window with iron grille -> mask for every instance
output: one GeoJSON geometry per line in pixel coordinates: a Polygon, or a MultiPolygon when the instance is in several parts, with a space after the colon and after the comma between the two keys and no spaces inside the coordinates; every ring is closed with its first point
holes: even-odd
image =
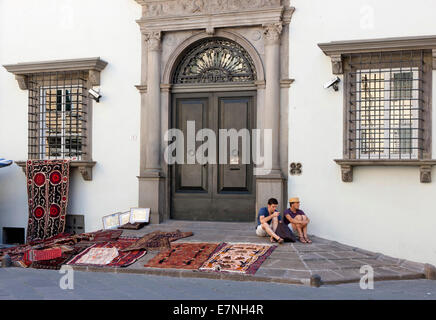
{"type": "Polygon", "coordinates": [[[59,159],[82,160],[86,159],[87,151],[87,133],[88,107],[87,84],[87,72],[77,71],[67,71],[63,72],[45,72],[28,75],[29,105],[28,129],[29,133],[29,159],[59,159]]]}
{"type": "Polygon", "coordinates": [[[346,153],[349,159],[376,160],[382,160],[423,159],[427,153],[426,129],[430,120],[426,121],[428,104],[430,92],[425,84],[431,81],[431,69],[426,66],[430,52],[425,50],[413,50],[407,51],[350,54],[344,57],[347,108],[346,113],[346,153]]]}

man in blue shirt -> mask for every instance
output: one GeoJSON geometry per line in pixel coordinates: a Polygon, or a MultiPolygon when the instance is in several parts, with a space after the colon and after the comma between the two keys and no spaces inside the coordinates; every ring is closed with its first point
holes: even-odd
{"type": "Polygon", "coordinates": [[[270,241],[273,242],[275,241],[281,244],[285,241],[278,236],[275,232],[277,228],[279,220],[281,220],[280,213],[276,210],[278,206],[278,201],[274,198],[270,198],[268,201],[268,206],[260,209],[258,215],[257,220],[258,226],[257,224],[256,235],[261,237],[270,236],[270,241]]]}

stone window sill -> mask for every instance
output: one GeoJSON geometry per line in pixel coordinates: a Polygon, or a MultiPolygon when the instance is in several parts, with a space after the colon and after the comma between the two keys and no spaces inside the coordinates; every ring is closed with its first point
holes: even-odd
{"type": "MultiPolygon", "coordinates": [[[[83,160],[85,161],[71,161],[70,164],[70,168],[78,168],[84,180],[89,181],[93,180],[92,179],[92,168],[95,166],[96,162],[94,161],[87,161],[83,160]]],[[[15,161],[15,162],[18,166],[22,168],[23,172],[25,173],[26,169],[26,161],[15,161]]]]}
{"type": "Polygon", "coordinates": [[[353,167],[358,166],[414,166],[419,167],[420,171],[420,181],[423,183],[431,183],[431,170],[433,165],[436,165],[436,160],[428,159],[430,160],[383,160],[345,159],[335,159],[334,161],[341,167],[342,179],[343,182],[353,182],[353,167]]]}

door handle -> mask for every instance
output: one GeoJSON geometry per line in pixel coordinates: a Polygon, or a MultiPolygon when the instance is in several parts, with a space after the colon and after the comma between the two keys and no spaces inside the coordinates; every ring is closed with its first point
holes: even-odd
{"type": "Polygon", "coordinates": [[[235,171],[236,170],[240,170],[240,168],[238,167],[232,167],[234,168],[230,168],[230,170],[235,171]]]}

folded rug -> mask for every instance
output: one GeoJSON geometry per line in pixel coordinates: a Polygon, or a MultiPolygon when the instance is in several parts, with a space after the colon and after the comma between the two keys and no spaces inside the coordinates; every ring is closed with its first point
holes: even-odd
{"type": "MultiPolygon", "coordinates": [[[[121,238],[115,241],[105,242],[99,242],[87,248],[79,254],[75,256],[65,264],[71,265],[84,266],[113,267],[125,267],[132,264],[142,257],[146,254],[146,250],[137,250],[125,252],[121,252],[121,249],[127,248],[127,247],[132,245],[137,239],[127,238],[121,238]],[[99,263],[95,261],[91,260],[82,259],[82,257],[89,257],[88,253],[93,249],[97,249],[98,248],[114,248],[118,251],[118,255],[112,259],[109,263],[99,263]]],[[[98,251],[93,250],[94,253],[98,251]]],[[[96,255],[96,259],[98,258],[96,255]]]]}
{"type": "Polygon", "coordinates": [[[170,242],[175,241],[179,239],[188,237],[193,235],[193,232],[181,232],[179,229],[174,232],[163,232],[158,230],[145,235],[129,247],[122,250],[121,251],[139,250],[143,249],[158,250],[166,249],[170,248],[170,242]]]}
{"type": "Polygon", "coordinates": [[[53,248],[41,250],[30,250],[25,252],[24,255],[23,259],[27,262],[49,260],[61,257],[62,255],[62,249],[58,247],[57,248],[53,248]]]}
{"type": "Polygon", "coordinates": [[[69,175],[69,160],[28,160],[26,165],[27,187],[29,215],[26,242],[48,238],[63,232],[65,227],[65,219],[68,197],[69,175]]]}
{"type": "Polygon", "coordinates": [[[254,244],[221,244],[210,257],[198,270],[205,271],[228,272],[251,274],[255,274],[255,273],[262,263],[273,251],[277,246],[262,245],[254,244]]]}
{"type": "Polygon", "coordinates": [[[59,270],[63,264],[64,264],[78,254],[87,248],[87,246],[81,245],[75,245],[75,246],[65,249],[64,245],[61,247],[62,251],[62,256],[58,258],[47,260],[32,262],[31,266],[32,268],[41,269],[50,269],[59,270]]]}
{"type": "Polygon", "coordinates": [[[210,243],[173,243],[170,249],[162,251],[150,260],[148,262],[144,267],[166,268],[189,269],[198,269],[209,257],[212,252],[217,248],[218,244],[210,243]]]}

